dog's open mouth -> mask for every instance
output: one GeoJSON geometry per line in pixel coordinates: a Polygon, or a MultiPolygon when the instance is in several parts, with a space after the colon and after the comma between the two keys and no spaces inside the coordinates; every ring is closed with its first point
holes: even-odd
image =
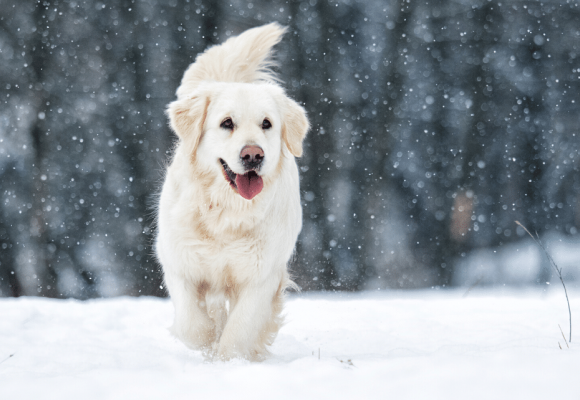
{"type": "Polygon", "coordinates": [[[242,175],[234,173],[223,159],[220,159],[223,169],[223,173],[225,178],[233,189],[237,190],[242,197],[248,200],[252,199],[263,190],[263,182],[262,177],[252,170],[242,175]]]}

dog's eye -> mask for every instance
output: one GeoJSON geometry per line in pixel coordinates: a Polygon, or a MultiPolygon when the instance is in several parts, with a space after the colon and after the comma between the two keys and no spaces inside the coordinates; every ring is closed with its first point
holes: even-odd
{"type": "Polygon", "coordinates": [[[262,128],[263,130],[267,130],[271,128],[272,126],[269,120],[268,119],[264,119],[262,123],[262,128]]]}
{"type": "Polygon", "coordinates": [[[229,130],[233,130],[234,129],[234,125],[232,119],[230,118],[226,118],[220,125],[221,128],[229,130]]]}

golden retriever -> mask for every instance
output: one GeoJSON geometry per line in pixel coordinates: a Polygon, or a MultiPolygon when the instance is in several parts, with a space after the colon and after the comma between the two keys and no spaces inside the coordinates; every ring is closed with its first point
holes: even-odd
{"type": "Polygon", "coordinates": [[[163,268],[165,283],[175,308],[175,317],[171,332],[190,347],[201,350],[210,357],[225,360],[236,357],[263,361],[281,326],[284,291],[292,284],[286,268],[302,225],[298,169],[294,158],[302,155],[302,142],[310,126],[304,109],[285,94],[272,70],[272,49],[282,38],[286,28],[274,23],[249,30],[203,52],[187,70],[177,91],[177,100],[169,104],[167,112],[171,127],[179,139],[162,188],[158,210],[157,256],[163,268]]]}

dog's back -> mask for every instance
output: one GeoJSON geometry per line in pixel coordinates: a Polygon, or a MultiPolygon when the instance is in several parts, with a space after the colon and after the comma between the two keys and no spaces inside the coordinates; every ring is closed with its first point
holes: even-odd
{"type": "Polygon", "coordinates": [[[185,73],[180,87],[177,92],[178,99],[186,97],[203,81],[235,82],[245,83],[260,82],[277,82],[277,78],[271,68],[276,65],[271,56],[273,47],[279,42],[286,31],[286,29],[275,22],[267,25],[248,30],[236,37],[230,39],[223,44],[212,47],[197,57],[195,62],[188,69],[185,73]]]}

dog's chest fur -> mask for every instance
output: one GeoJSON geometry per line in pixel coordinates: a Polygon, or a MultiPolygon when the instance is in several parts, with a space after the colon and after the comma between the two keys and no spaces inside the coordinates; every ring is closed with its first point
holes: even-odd
{"type": "Polygon", "coordinates": [[[287,240],[286,236],[296,235],[301,227],[289,222],[298,220],[301,210],[298,198],[277,195],[276,191],[289,182],[282,181],[280,185],[273,185],[252,202],[242,199],[234,193],[221,180],[199,174],[184,185],[183,160],[175,159],[168,171],[160,203],[160,215],[164,222],[160,229],[170,228],[167,232],[159,236],[167,244],[162,248],[171,248],[161,257],[181,261],[170,265],[181,266],[176,273],[193,282],[208,280],[212,287],[222,285],[225,277],[239,285],[272,272],[272,267],[283,269],[285,265],[271,265],[274,261],[279,259],[280,254],[292,254],[293,242],[287,240]],[[295,226],[287,231],[280,231],[281,226],[295,226]]]}

